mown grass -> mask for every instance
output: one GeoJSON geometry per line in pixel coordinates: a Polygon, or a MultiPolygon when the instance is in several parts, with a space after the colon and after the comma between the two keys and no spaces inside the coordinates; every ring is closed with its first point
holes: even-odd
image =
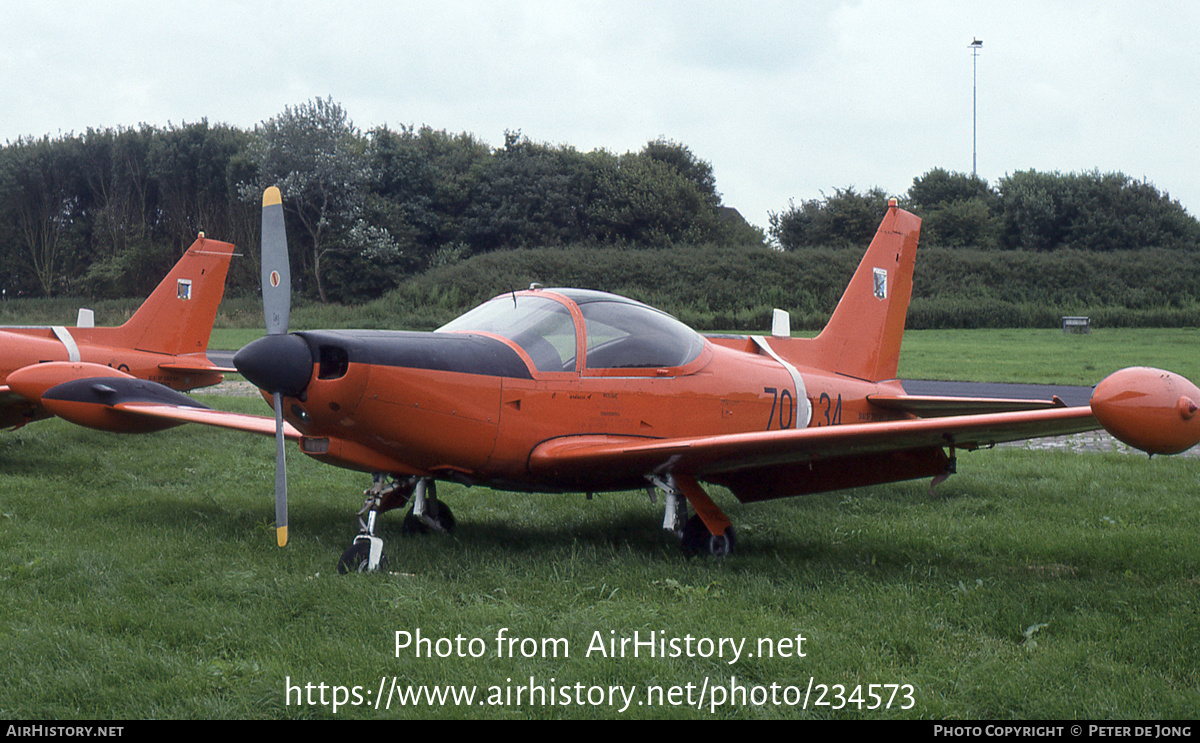
{"type": "MultiPolygon", "coordinates": [[[[396,512],[383,517],[389,571],[373,575],[338,576],[333,564],[352,537],[364,476],[326,467],[290,453],[291,545],[274,547],[271,498],[272,441],[194,426],[141,437],[112,436],[46,420],[0,438],[0,650],[7,663],[0,689],[0,714],[10,718],[736,717],[991,718],[1192,718],[1200,709],[1200,550],[1196,548],[1198,460],[1000,450],[960,455],[959,472],[930,496],[926,481],[743,506],[719,489],[713,494],[739,528],[740,552],[727,560],[688,559],[658,529],[662,511],[643,494],[526,495],[442,485],[440,494],[455,510],[460,528],[453,537],[402,538],[396,512]],[[511,688],[525,684],[635,687],[680,686],[683,705],[616,705],[486,704],[374,708],[289,703],[285,685],[324,684],[375,690],[383,677],[404,683],[511,688]],[[806,688],[810,680],[824,685],[910,684],[913,707],[876,710],[741,703],[686,705],[688,683],[694,702],[702,685],[806,688]],[[635,631],[708,638],[783,639],[803,635],[805,657],[667,658],[585,656],[591,639],[630,636],[635,631]],[[480,638],[488,650],[483,658],[428,658],[395,649],[395,631],[417,632],[429,638],[480,638]],[[497,658],[494,639],[502,627],[510,638],[566,638],[570,657],[497,658]]],[[[208,397],[223,407],[261,411],[260,400],[208,397]]]]}
{"type": "Polygon", "coordinates": [[[962,381],[1093,385],[1118,369],[1133,366],[1151,366],[1171,370],[1193,379],[1200,378],[1200,355],[1196,351],[1200,338],[1200,328],[1098,328],[1087,334],[1064,334],[1061,330],[1023,329],[921,330],[905,332],[899,367],[902,378],[962,381]]]}

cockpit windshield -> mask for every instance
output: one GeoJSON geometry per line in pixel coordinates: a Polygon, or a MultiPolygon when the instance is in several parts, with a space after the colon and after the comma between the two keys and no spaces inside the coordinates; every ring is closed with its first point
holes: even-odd
{"type": "MultiPolygon", "coordinates": [[[[690,328],[669,315],[641,303],[603,292],[564,289],[554,291],[555,295],[575,303],[583,316],[586,341],[585,368],[595,370],[676,368],[694,361],[704,348],[704,339],[690,328]]],[[[539,372],[575,371],[577,330],[568,306],[558,299],[529,293],[514,293],[496,297],[440,328],[438,332],[486,332],[507,338],[525,350],[539,372]]]]}
{"type": "Polygon", "coordinates": [[[508,338],[525,350],[539,371],[548,372],[575,371],[576,335],[573,318],[565,305],[551,298],[514,293],[497,297],[475,308],[438,329],[437,332],[463,331],[481,331],[508,338]]]}

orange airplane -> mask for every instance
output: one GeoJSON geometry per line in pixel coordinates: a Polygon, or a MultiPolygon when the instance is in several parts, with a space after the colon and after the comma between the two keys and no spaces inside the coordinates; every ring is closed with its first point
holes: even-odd
{"type": "Polygon", "coordinates": [[[338,563],[341,571],[378,567],[383,545],[374,528],[378,513],[411,503],[405,530],[452,530],[456,520],[434,491],[437,480],[529,492],[600,491],[657,488],[665,494],[664,528],[679,535],[686,551],[722,555],[735,548],[735,534],[728,518],[703,490],[701,482],[727,487],[742,503],[924,477],[939,481],[955,471],[955,453],[1006,441],[1103,429],[1148,453],[1178,453],[1200,441],[1199,388],[1176,374],[1142,368],[1119,370],[1096,387],[1089,406],[1068,407],[1059,401],[971,399],[906,395],[896,376],[921,221],[892,203],[824,331],[814,339],[792,338],[781,313],[770,336],[702,336],[667,314],[630,299],[596,291],[538,288],[501,294],[432,333],[370,330],[287,331],[290,283],[279,191],[267,189],[263,214],[263,289],[268,335],[247,345],[234,357],[234,366],[272,401],[276,419],[210,410],[166,389],[155,396],[114,369],[83,380],[78,371],[44,365],[10,375],[11,388],[69,421],[109,430],[194,422],[277,436],[276,516],[278,542],[287,543],[287,515],[283,440],[296,440],[302,452],[320,461],[374,475],[360,518],[362,531],[338,563]]]}
{"type": "Polygon", "coordinates": [[[69,368],[88,369],[95,365],[105,366],[138,378],[185,391],[215,384],[223,380],[222,371],[229,371],[211,363],[206,354],[213,321],[222,298],[233,245],[204,238],[202,233],[130,319],[120,327],[93,327],[91,310],[80,310],[77,326],[0,327],[0,427],[15,428],[53,414],[45,407],[10,390],[8,378],[28,367],[49,363],[64,364],[69,368]]]}

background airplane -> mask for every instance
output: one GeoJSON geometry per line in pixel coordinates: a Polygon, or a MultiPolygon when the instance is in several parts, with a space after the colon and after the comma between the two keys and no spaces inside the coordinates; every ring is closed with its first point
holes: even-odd
{"type": "Polygon", "coordinates": [[[234,371],[213,364],[205,355],[218,306],[222,299],[234,245],[205,238],[202,233],[148,298],[127,322],[118,327],[93,327],[91,310],[80,310],[77,326],[0,327],[0,427],[17,427],[52,414],[36,400],[20,396],[9,387],[10,377],[36,365],[51,364],[60,373],[82,377],[95,377],[107,373],[95,367],[111,369],[176,390],[186,391],[215,384],[223,379],[222,371],[234,371]]]}
{"type": "Polygon", "coordinates": [[[815,339],[792,338],[781,315],[771,336],[702,336],[668,315],[634,300],[591,290],[534,288],[502,294],[432,333],[362,330],[287,332],[290,285],[280,195],[268,188],[263,209],[263,293],[268,335],[239,350],[233,365],[272,400],[276,419],[213,411],[176,393],[114,374],[91,380],[45,368],[12,381],[13,390],[70,421],[106,430],[193,422],[277,436],[276,520],[279,544],[287,543],[287,513],[283,440],[294,439],[304,453],[323,462],[372,474],[359,534],[338,565],[344,571],[378,566],[383,545],[374,528],[378,513],[412,503],[404,528],[452,530],[455,519],[434,490],[437,479],[528,493],[656,488],[665,494],[664,528],[678,533],[687,551],[726,555],[737,541],[730,521],[699,483],[722,485],[744,502],[925,477],[939,481],[954,471],[957,452],[1014,440],[1104,428],[1125,442],[1152,453],[1177,453],[1200,441],[1199,388],[1174,373],[1140,368],[1119,370],[1097,386],[1089,406],[1067,407],[1059,401],[995,400],[906,395],[895,378],[921,221],[892,203],[828,324],[815,339]]]}

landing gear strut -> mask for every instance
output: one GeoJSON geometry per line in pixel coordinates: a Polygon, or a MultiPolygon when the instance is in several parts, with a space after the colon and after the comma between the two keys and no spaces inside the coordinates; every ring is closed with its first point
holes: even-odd
{"type": "Polygon", "coordinates": [[[652,484],[662,490],[665,496],[664,530],[674,533],[680,540],[685,554],[724,557],[732,553],[736,546],[736,534],[728,518],[691,476],[669,474],[653,475],[648,478],[652,484]],[[689,502],[697,513],[689,518],[687,514],[689,502]]]}
{"type": "Polygon", "coordinates": [[[364,503],[358,514],[360,531],[349,548],[342,555],[337,565],[339,573],[376,571],[383,562],[383,540],[375,534],[376,518],[383,512],[405,506],[411,499],[413,507],[405,517],[402,528],[404,534],[423,534],[432,531],[444,533],[452,532],[455,526],[455,519],[448,506],[436,498],[436,486],[432,478],[410,477],[394,480],[383,473],[375,473],[372,486],[364,492],[364,503]]]}
{"type": "Polygon", "coordinates": [[[413,505],[409,513],[405,516],[402,528],[404,535],[425,534],[432,532],[450,533],[454,530],[456,523],[450,507],[436,498],[436,484],[432,479],[424,478],[417,483],[413,492],[413,505]]]}

